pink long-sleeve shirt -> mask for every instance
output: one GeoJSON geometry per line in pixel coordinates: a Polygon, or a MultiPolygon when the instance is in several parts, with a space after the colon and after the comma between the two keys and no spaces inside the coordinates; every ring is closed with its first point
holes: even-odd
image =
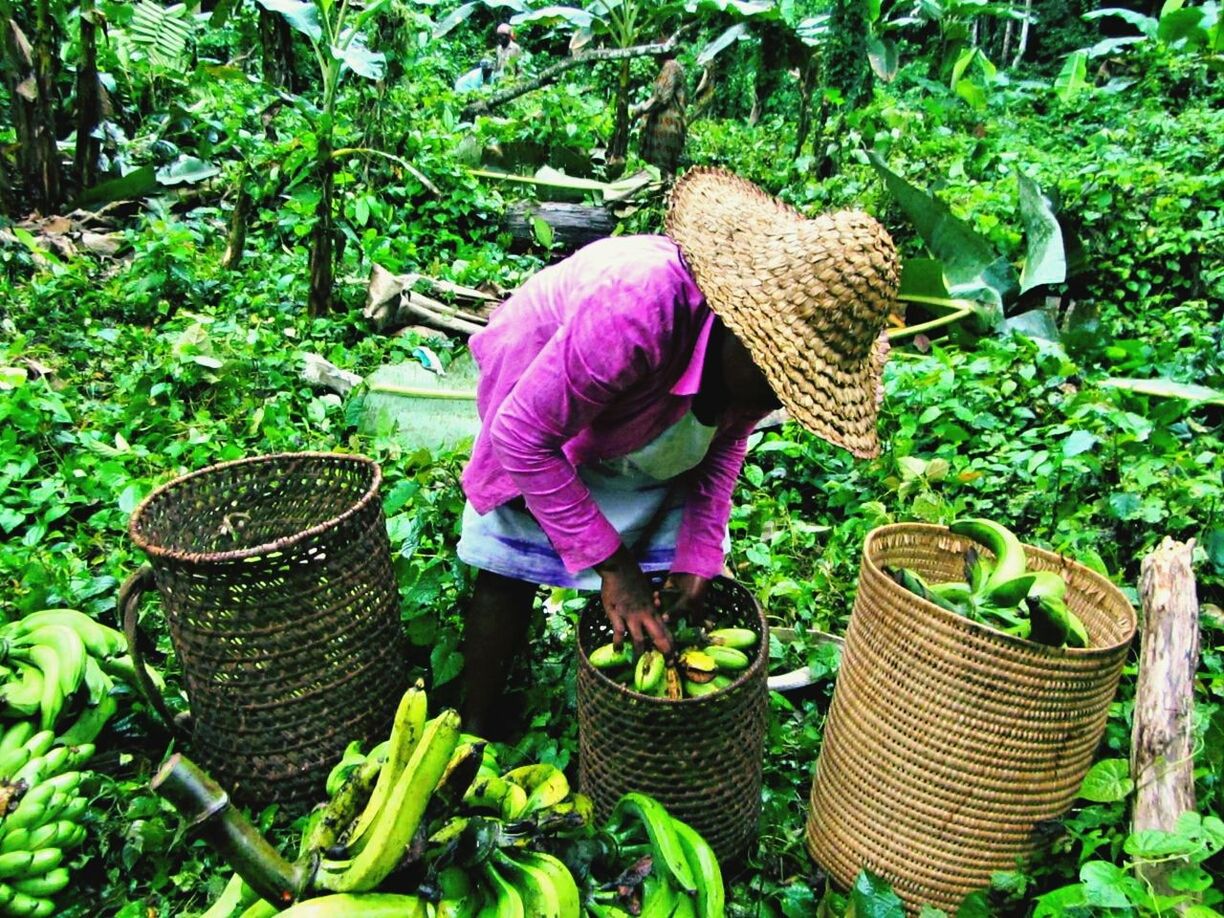
{"type": "MultiPolygon", "coordinates": [[[[521,495],[570,572],[577,573],[607,559],[620,547],[620,536],[602,514],[576,469],[584,464],[626,455],[644,446],[688,412],[699,388],[714,317],[673,242],[665,236],[610,237],[590,244],[563,261],[536,274],[492,314],[488,327],[470,339],[470,348],[481,372],[476,403],[483,422],[462,480],[467,497],[480,514],[521,495]]],[[[702,463],[689,474],[690,487],[671,569],[710,578],[721,571],[724,561],[722,546],[734,485],[743,464],[748,437],[760,415],[737,414],[719,419],[718,431],[702,463]]]]}

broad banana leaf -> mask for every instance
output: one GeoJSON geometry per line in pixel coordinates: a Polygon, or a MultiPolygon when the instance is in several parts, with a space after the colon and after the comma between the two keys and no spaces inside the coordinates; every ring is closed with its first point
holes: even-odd
{"type": "Polygon", "coordinates": [[[1069,102],[1089,85],[1087,79],[1087,60],[1090,52],[1081,49],[1074,52],[1067,57],[1061,70],[1053,84],[1057,97],[1064,102],[1069,102]]]}
{"type": "Polygon", "coordinates": [[[1062,283],[1066,278],[1066,259],[1061,228],[1050,203],[1037,184],[1022,173],[1017,172],[1019,187],[1019,209],[1025,232],[1026,256],[1021,272],[1020,293],[1041,285],[1062,283]]]}
{"type": "Polygon", "coordinates": [[[476,408],[475,393],[478,371],[469,353],[453,361],[445,376],[438,376],[416,362],[383,366],[367,377],[365,387],[357,397],[357,425],[360,432],[369,436],[389,437],[409,451],[424,448],[435,452],[453,450],[475,437],[480,425],[476,408]]]}
{"type": "Polygon", "coordinates": [[[947,205],[929,193],[914,186],[889,169],[876,153],[868,152],[869,160],[909,218],[931,252],[942,265],[943,278],[950,298],[972,302],[985,321],[992,327],[1002,318],[1004,304],[1012,299],[1018,290],[1018,279],[1014,268],[1006,258],[997,254],[986,241],[966,223],[953,215],[947,205]]]}
{"type": "Polygon", "coordinates": [[[1161,378],[1142,379],[1130,378],[1110,378],[1099,381],[1101,386],[1121,389],[1149,396],[1180,399],[1195,403],[1224,405],[1224,392],[1204,386],[1179,382],[1161,378]]]}
{"type": "Polygon", "coordinates": [[[290,26],[305,35],[313,42],[317,42],[322,38],[323,30],[318,18],[318,11],[312,0],[255,0],[263,7],[271,12],[278,13],[287,21],[290,26]]]}

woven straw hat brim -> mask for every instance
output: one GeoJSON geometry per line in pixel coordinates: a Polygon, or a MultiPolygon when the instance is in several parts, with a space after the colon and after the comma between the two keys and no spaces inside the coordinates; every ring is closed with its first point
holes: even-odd
{"type": "Polygon", "coordinates": [[[665,225],[715,315],[741,340],[790,415],[812,433],[865,459],[880,453],[876,427],[879,383],[888,348],[883,326],[895,303],[899,277],[898,255],[887,231],[873,218],[862,212],[842,211],[809,219],[739,176],[717,169],[692,169],[673,186],[665,225]]]}

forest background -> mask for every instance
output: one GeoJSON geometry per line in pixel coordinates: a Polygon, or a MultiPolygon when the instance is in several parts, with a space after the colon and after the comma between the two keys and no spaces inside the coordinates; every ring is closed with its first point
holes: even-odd
{"type": "MultiPolygon", "coordinates": [[[[686,72],[689,132],[680,165],[725,165],[807,213],[858,206],[882,219],[914,267],[885,382],[881,458],[859,463],[789,424],[755,441],[735,499],[732,564],[778,624],[801,633],[772,647],[777,672],[809,664],[817,683],[799,696],[772,695],[761,847],[733,888],[742,915],[841,914],[847,898],[827,891],[803,849],[800,828],[838,659],[837,645],[804,639],[803,628],[842,633],[851,606],[863,537],[882,522],[985,515],[1107,574],[1135,601],[1140,559],[1165,535],[1195,539],[1203,650],[1196,688],[1197,815],[1155,849],[1128,833],[1128,755],[1134,670],[1129,666],[1090,783],[1029,870],[1000,875],[965,914],[1158,914],[1158,905],[1135,876],[1137,864],[1175,852],[1190,861],[1182,882],[1218,913],[1224,763],[1223,464],[1224,46],[1217,2],[1100,9],[1082,0],[691,0],[651,4],[598,0],[582,9],[507,1],[223,0],[191,7],[144,0],[1,0],[0,142],[0,609],[10,619],[44,607],[74,606],[114,625],[116,584],[141,561],[125,530],[132,510],[158,484],[218,461],[293,449],[356,450],[377,458],[414,667],[443,698],[460,670],[461,605],[472,575],[455,557],[464,444],[424,450],[361,424],[363,390],[343,399],[302,380],[306,353],[358,374],[428,355],[448,366],[463,353],[462,337],[424,329],[383,336],[362,312],[373,266],[505,294],[560,253],[549,224],[528,219],[529,238],[509,232],[507,213],[544,197],[614,204],[617,232],[659,232],[663,205],[655,172],[629,191],[609,180],[643,175],[632,108],[650,96],[658,55],[590,57],[534,90],[497,103],[497,94],[579,54],[667,43],[686,72]],[[511,20],[524,51],[515,76],[463,95],[452,84],[492,51],[495,26],[511,20]],[[488,171],[537,176],[544,165],[588,181],[506,182],[488,171]]],[[[89,842],[77,855],[68,915],[175,916],[204,908],[229,874],[147,787],[167,743],[142,701],[130,697],[101,751],[89,842]]],[[[525,733],[505,758],[576,764],[571,623],[583,599],[562,593],[519,678],[525,733]]],[[[175,684],[176,664],[160,612],[150,605],[142,622],[151,654],[175,684]]],[[[263,829],[285,838],[301,811],[274,805],[254,815],[263,829]]]]}

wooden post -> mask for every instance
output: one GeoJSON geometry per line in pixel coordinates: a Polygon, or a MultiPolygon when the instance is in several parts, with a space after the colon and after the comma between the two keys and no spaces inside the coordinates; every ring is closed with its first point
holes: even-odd
{"type": "MultiPolygon", "coordinates": [[[[1182,812],[1195,810],[1193,767],[1193,682],[1199,655],[1198,603],[1191,561],[1194,542],[1180,543],[1168,537],[1142,561],[1140,583],[1143,618],[1139,668],[1134,708],[1131,759],[1131,770],[1136,789],[1132,820],[1132,831],[1152,829],[1171,831],[1182,812]]],[[[1179,865],[1178,861],[1144,866],[1139,873],[1160,893],[1170,894],[1166,876],[1179,865]]]]}

